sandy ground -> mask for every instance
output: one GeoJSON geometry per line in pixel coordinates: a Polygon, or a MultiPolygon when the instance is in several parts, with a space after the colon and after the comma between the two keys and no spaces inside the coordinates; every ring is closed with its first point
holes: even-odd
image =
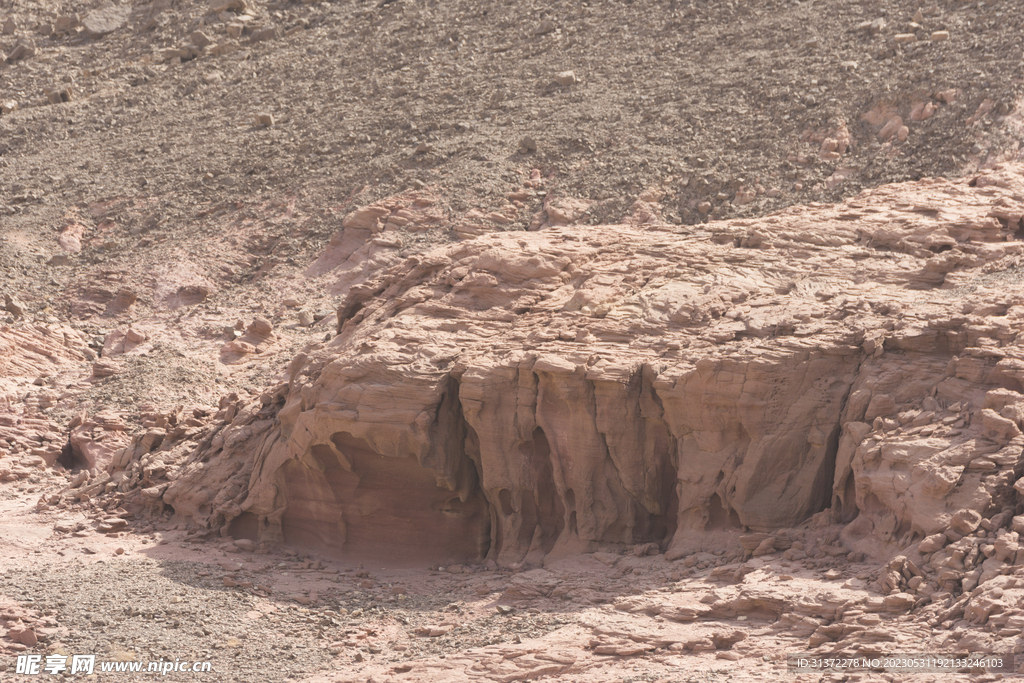
{"type": "MultiPolygon", "coordinates": [[[[13,634],[28,626],[40,641],[30,648],[0,637],[2,680],[30,680],[14,674],[17,654],[96,654],[98,662],[209,661],[210,673],[168,673],[168,680],[251,681],[511,681],[524,680],[595,681],[911,680],[907,674],[856,674],[851,678],[789,673],[785,655],[808,651],[808,631],[824,623],[860,623],[874,634],[874,653],[938,651],[937,636],[919,615],[884,612],[880,595],[869,588],[878,568],[829,558],[791,562],[775,554],[746,560],[709,554],[672,562],[663,556],[600,552],[511,571],[484,566],[423,567],[243,549],[229,539],[198,539],[185,530],[130,518],[123,532],[97,533],[97,514],[91,509],[37,512],[38,491],[22,483],[0,487],[0,543],[5,562],[0,577],[0,620],[13,634]]],[[[138,680],[142,674],[98,672],[90,680],[138,680]]],[[[928,674],[913,680],[958,680],[951,674],[928,674]]],[[[55,486],[62,478],[44,477],[40,487],[55,486]]],[[[997,680],[973,675],[963,680],[997,680]]]]}

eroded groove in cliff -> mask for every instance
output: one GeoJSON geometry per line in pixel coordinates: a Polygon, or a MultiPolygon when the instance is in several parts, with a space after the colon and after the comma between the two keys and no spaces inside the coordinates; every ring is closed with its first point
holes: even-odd
{"type": "Polygon", "coordinates": [[[377,451],[370,432],[365,439],[343,429],[331,433],[328,425],[321,443],[311,443],[301,457],[288,460],[281,469],[281,482],[287,504],[280,522],[285,543],[372,557],[384,557],[407,561],[465,562],[482,560],[490,548],[491,517],[480,487],[479,470],[466,451],[468,433],[458,400],[458,385],[452,379],[436,405],[432,423],[425,424],[427,451],[387,454],[377,451]]]}
{"type": "MultiPolygon", "coordinates": [[[[479,557],[484,558],[492,556],[501,546],[501,528],[495,503],[483,488],[483,474],[481,470],[479,438],[472,426],[468,424],[460,410],[460,418],[464,432],[463,447],[463,454],[471,464],[475,475],[475,489],[485,502],[487,519],[481,530],[479,557]]],[[[458,398],[458,384],[452,377],[451,382],[455,384],[456,391],[453,395],[458,398]]]]}
{"type": "MultiPolygon", "coordinates": [[[[833,507],[836,503],[840,502],[839,508],[834,512],[841,517],[856,515],[855,511],[845,510],[846,504],[837,500],[835,493],[835,486],[837,458],[843,431],[843,420],[846,416],[851,394],[856,383],[856,379],[862,368],[862,361],[858,361],[851,374],[851,380],[842,396],[837,414],[837,421],[830,431],[826,439],[824,456],[820,470],[812,485],[812,498],[811,505],[812,515],[822,512],[833,507]]],[[[855,491],[852,497],[847,500],[855,501],[855,491]]]]}
{"type": "Polygon", "coordinates": [[[546,554],[551,551],[565,527],[565,505],[555,486],[551,449],[543,429],[537,427],[534,432],[530,451],[531,469],[535,478],[533,494],[535,502],[536,520],[535,524],[539,531],[539,542],[541,550],[546,554]]]}
{"type": "Polygon", "coordinates": [[[811,508],[815,514],[831,508],[833,500],[833,488],[835,477],[835,469],[841,431],[841,427],[837,424],[831,431],[827,438],[826,449],[822,465],[817,476],[814,481],[811,508]],[[816,503],[813,498],[817,499],[816,503]]]}
{"type": "Polygon", "coordinates": [[[742,529],[743,527],[735,510],[731,509],[726,509],[719,495],[716,493],[712,495],[708,505],[708,520],[704,530],[709,531],[727,529],[731,528],[736,529],[742,529]]]}
{"type": "Polygon", "coordinates": [[[827,442],[826,459],[831,473],[825,481],[815,482],[815,487],[823,489],[827,487],[829,491],[822,491],[822,495],[828,498],[822,502],[819,512],[831,507],[835,517],[847,523],[856,518],[859,513],[856,502],[856,487],[853,473],[848,462],[841,463],[845,470],[839,473],[839,453],[846,428],[844,421],[852,419],[860,420],[861,415],[850,415],[853,396],[861,373],[865,364],[866,358],[861,356],[851,374],[852,379],[843,396],[837,422],[830,434],[827,442]],[[837,481],[837,475],[842,475],[842,481],[837,481]]]}

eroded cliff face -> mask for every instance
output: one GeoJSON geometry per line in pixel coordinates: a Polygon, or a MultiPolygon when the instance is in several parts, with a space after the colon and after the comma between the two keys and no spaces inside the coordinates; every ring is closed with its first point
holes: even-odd
{"type": "Polygon", "coordinates": [[[507,565],[614,544],[653,542],[675,555],[712,542],[718,529],[776,530],[818,519],[847,523],[843,539],[852,547],[878,555],[947,528],[952,515],[965,508],[990,517],[1014,509],[1009,495],[1024,446],[1024,347],[1017,342],[1024,314],[1019,223],[1024,213],[1024,179],[1016,166],[958,182],[927,180],[872,190],[841,205],[799,208],[757,220],[713,223],[697,228],[662,225],[556,227],[534,232],[495,233],[436,248],[353,284],[338,313],[338,335],[294,358],[282,383],[252,403],[225,401],[209,436],[165,482],[137,474],[154,454],[137,447],[114,466],[132,472],[150,504],[166,505],[206,526],[264,541],[306,544],[345,552],[465,561],[487,557],[507,565]]]}

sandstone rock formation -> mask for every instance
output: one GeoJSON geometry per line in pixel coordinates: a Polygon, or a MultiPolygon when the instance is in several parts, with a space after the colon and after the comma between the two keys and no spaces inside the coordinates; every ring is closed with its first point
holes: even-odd
{"type": "MultiPolygon", "coordinates": [[[[847,524],[842,539],[853,548],[881,555],[947,529],[964,509],[989,527],[1018,513],[1012,487],[1024,439],[1024,353],[1015,340],[1024,298],[1006,284],[1019,282],[1024,185],[1020,167],[1008,166],[963,181],[925,180],[867,191],[843,204],[792,209],[762,219],[725,221],[691,229],[661,224],[547,228],[537,232],[499,232],[436,248],[355,280],[338,312],[338,336],[295,357],[281,383],[254,403],[223,404],[216,424],[169,481],[147,481],[146,495],[211,528],[264,541],[312,544],[344,551],[467,560],[488,557],[506,565],[618,543],[655,543],[678,557],[709,542],[716,530],[772,531],[800,525],[817,514],[847,524]]],[[[137,446],[113,468],[131,466],[149,450],[137,446]]]]}
{"type": "Polygon", "coordinates": [[[55,381],[65,372],[72,374],[80,363],[95,356],[78,332],[67,326],[35,324],[18,328],[0,327],[0,457],[12,455],[0,461],[0,481],[28,478],[40,468],[54,465],[66,450],[68,438],[60,426],[42,411],[56,403],[61,392],[55,381]]]}

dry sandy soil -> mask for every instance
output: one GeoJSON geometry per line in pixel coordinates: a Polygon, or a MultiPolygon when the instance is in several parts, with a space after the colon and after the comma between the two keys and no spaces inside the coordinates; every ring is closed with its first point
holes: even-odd
{"type": "MultiPolygon", "coordinates": [[[[293,552],[264,554],[238,550],[232,543],[192,539],[183,531],[150,525],[115,534],[96,534],[86,514],[32,513],[34,495],[7,490],[1,508],[5,570],[0,576],[4,614],[32,625],[42,645],[28,649],[7,643],[4,680],[27,680],[14,675],[14,652],[91,653],[106,661],[211,661],[212,674],[167,674],[182,679],[229,681],[387,681],[498,680],[649,681],[759,680],[787,676],[783,654],[800,651],[807,636],[773,623],[768,613],[687,623],[687,619],[653,609],[674,595],[699,608],[706,596],[731,597],[753,589],[763,598],[782,601],[825,596],[832,610],[866,583],[855,576],[873,568],[829,561],[816,572],[782,561],[744,564],[747,591],[736,590],[730,577],[708,582],[707,575],[722,559],[708,554],[694,570],[664,558],[602,553],[519,573],[487,566],[427,568],[338,561],[293,552]]],[[[138,680],[129,674],[100,674],[99,680],[138,680]]]]}
{"type": "MultiPolygon", "coordinates": [[[[349,562],[292,551],[255,553],[229,541],[200,540],[165,524],[131,524],[122,532],[98,534],[90,514],[34,511],[34,492],[6,489],[0,505],[4,571],[0,575],[1,614],[10,628],[27,624],[40,640],[33,648],[6,641],[3,680],[31,680],[14,674],[14,654],[35,652],[55,654],[93,653],[106,662],[196,661],[212,663],[211,674],[168,674],[172,680],[349,682],[376,681],[512,681],[525,680],[606,681],[913,680],[918,681],[997,680],[1000,675],[864,675],[843,676],[795,675],[787,670],[786,655],[806,651],[808,635],[838,613],[845,615],[833,624],[867,635],[879,653],[941,651],[942,631],[934,631],[916,615],[904,615],[906,593],[885,601],[867,586],[877,576],[877,566],[820,553],[818,561],[791,562],[776,555],[741,562],[736,552],[703,553],[675,563],[658,556],[600,552],[526,571],[497,570],[493,565],[434,567],[349,562]],[[781,605],[792,610],[783,620],[776,617],[781,605]]],[[[820,529],[807,536],[824,549],[836,529],[820,529]]],[[[140,675],[104,673],[97,680],[139,681],[140,675]]]]}
{"type": "MultiPolygon", "coordinates": [[[[331,270],[362,246],[341,241],[343,222],[367,206],[383,206],[399,219],[385,227],[367,223],[403,257],[491,232],[649,220],[676,227],[765,215],[794,205],[840,201],[883,183],[960,175],[1021,157],[1022,15],[1012,4],[982,0],[925,2],[806,0],[497,3],[465,1],[301,2],[157,0],[103,9],[98,1],[0,0],[0,295],[0,465],[7,477],[0,490],[0,680],[32,680],[14,674],[15,653],[93,653],[113,660],[188,659],[212,661],[214,671],[195,680],[418,681],[502,680],[629,681],[822,680],[786,673],[785,654],[802,651],[818,629],[845,623],[891,653],[952,646],[938,626],[955,614],[908,614],[873,588],[886,569],[836,551],[838,526],[814,518],[801,527],[806,559],[728,551],[695,554],[675,563],[650,548],[615,548],[538,567],[388,565],[212,539],[176,518],[124,510],[108,499],[58,507],[36,506],[149,428],[173,424],[191,439],[217,411],[287,380],[290,359],[332,336],[351,281],[331,270]]],[[[847,680],[906,680],[906,675],[862,675],[847,680]]],[[[358,266],[370,273],[391,264],[370,260],[358,266]]],[[[138,680],[108,673],[99,680],[138,680]]]]}

